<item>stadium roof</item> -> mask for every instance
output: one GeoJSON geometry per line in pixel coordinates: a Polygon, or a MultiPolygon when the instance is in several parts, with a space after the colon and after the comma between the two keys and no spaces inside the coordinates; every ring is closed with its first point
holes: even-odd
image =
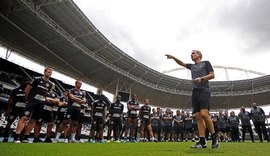
{"type": "MultiPolygon", "coordinates": [[[[76,5],[72,0],[1,0],[0,5],[0,43],[7,48],[44,65],[48,65],[63,73],[72,77],[80,79],[99,88],[114,94],[119,90],[129,92],[136,93],[140,102],[146,97],[150,99],[152,105],[164,107],[181,108],[191,108],[190,94],[191,96],[191,82],[188,80],[175,78],[156,71],[144,65],[131,57],[110,42],[91,22],[76,5]]],[[[269,103],[270,99],[269,93],[270,83],[270,76],[265,76],[257,78],[245,80],[233,81],[210,81],[213,96],[211,107],[213,109],[239,107],[242,105],[250,106],[251,101],[255,101],[260,105],[269,103]]]]}

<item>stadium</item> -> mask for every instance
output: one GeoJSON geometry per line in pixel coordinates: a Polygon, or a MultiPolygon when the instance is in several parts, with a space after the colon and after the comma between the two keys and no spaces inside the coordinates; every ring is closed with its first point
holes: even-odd
{"type": "MultiPolygon", "coordinates": [[[[55,70],[74,79],[78,79],[99,89],[99,93],[87,92],[87,100],[91,103],[99,98],[101,92],[105,91],[113,95],[120,93],[128,97],[124,102],[127,102],[132,93],[136,93],[140,104],[146,97],[150,100],[152,106],[156,107],[189,110],[192,110],[191,96],[192,94],[192,82],[187,79],[177,78],[157,71],[145,65],[127,54],[108,40],[92,23],[72,0],[2,0],[0,3],[0,45],[6,48],[6,59],[1,59],[1,79],[4,89],[7,93],[19,85],[11,79],[18,77],[30,77],[41,75],[30,70],[14,64],[8,61],[8,57],[9,53],[15,53],[44,66],[50,65],[55,70]]],[[[210,149],[203,151],[193,150],[189,149],[190,143],[166,143],[155,144],[146,143],[130,144],[100,144],[96,145],[90,144],[68,144],[67,148],[70,154],[87,155],[103,155],[99,152],[103,152],[106,155],[135,155],[140,154],[154,155],[154,152],[157,148],[158,155],[193,155],[197,154],[206,155],[210,154],[217,155],[237,155],[246,150],[250,150],[250,155],[260,154],[267,155],[264,151],[268,151],[268,144],[260,144],[261,151],[251,151],[255,145],[250,142],[244,144],[236,143],[221,145],[220,149],[214,151],[210,149]],[[238,153],[232,154],[227,152],[231,149],[240,151],[238,153]],[[107,151],[115,149],[119,152],[111,153],[107,151]],[[82,153],[72,153],[72,149],[77,150],[82,153]],[[129,153],[135,151],[138,147],[140,150],[136,153],[129,153]],[[92,151],[87,150],[88,146],[92,151]],[[183,144],[181,149],[179,144],[183,144]]],[[[252,101],[256,101],[259,106],[265,106],[269,105],[270,97],[270,75],[259,76],[259,77],[240,80],[214,81],[209,82],[212,95],[210,112],[217,112],[220,110],[234,109],[239,110],[243,106],[250,109],[252,101]]],[[[9,155],[16,154],[20,151],[22,147],[26,149],[21,155],[35,155],[35,153],[28,152],[33,148],[41,155],[68,155],[62,150],[57,152],[57,148],[66,148],[64,144],[52,145],[56,148],[52,150],[47,144],[27,144],[22,146],[14,144],[0,144],[0,150],[9,155]],[[44,152],[42,148],[50,152],[44,152]]],[[[59,93],[63,93],[65,89],[73,87],[68,84],[64,84],[61,80],[53,79],[56,84],[56,89],[59,93]]],[[[113,102],[107,98],[106,103],[109,104],[113,102]]],[[[8,97],[2,97],[7,101],[8,97]]],[[[266,112],[267,118],[269,118],[268,112],[266,112]]],[[[267,126],[269,131],[269,123],[267,126]]]]}

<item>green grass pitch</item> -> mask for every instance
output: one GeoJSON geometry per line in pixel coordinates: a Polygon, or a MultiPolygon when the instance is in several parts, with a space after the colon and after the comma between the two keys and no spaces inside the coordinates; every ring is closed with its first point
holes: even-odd
{"type": "Polygon", "coordinates": [[[1,156],[104,156],[157,156],[191,156],[198,155],[207,156],[211,155],[216,156],[270,156],[270,143],[265,142],[263,143],[258,142],[258,141],[254,143],[250,142],[240,143],[220,143],[219,148],[215,149],[211,149],[211,141],[207,143],[208,148],[204,149],[193,149],[189,147],[195,143],[189,142],[178,142],[142,143],[94,143],[96,144],[89,143],[67,143],[69,144],[61,143],[54,144],[50,143],[36,143],[28,144],[0,143],[1,156]]]}

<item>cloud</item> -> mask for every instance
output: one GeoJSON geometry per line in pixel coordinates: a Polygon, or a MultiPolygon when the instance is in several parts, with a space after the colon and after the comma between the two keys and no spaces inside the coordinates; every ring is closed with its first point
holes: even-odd
{"type": "Polygon", "coordinates": [[[255,0],[257,1],[249,0],[238,0],[236,4],[232,6],[228,6],[228,5],[223,8],[218,12],[220,20],[219,23],[220,26],[234,31],[237,35],[243,39],[247,45],[245,51],[249,53],[268,52],[270,48],[269,42],[270,40],[270,32],[269,34],[270,26],[270,22],[269,18],[270,12],[270,1],[266,0],[255,0]]]}
{"type": "Polygon", "coordinates": [[[82,0],[74,0],[77,4],[96,27],[114,44],[132,57],[146,65],[158,71],[162,71],[178,67],[174,62],[167,61],[163,54],[168,53],[175,55],[185,62],[191,62],[190,53],[192,49],[198,49],[202,51],[204,55],[204,59],[209,60],[215,65],[233,66],[265,72],[269,69],[263,69],[259,63],[253,64],[248,63],[256,59],[267,62],[266,58],[269,58],[267,53],[270,49],[270,35],[269,31],[270,23],[269,19],[270,11],[270,1],[266,0],[203,0],[192,0],[186,1],[172,0],[168,1],[162,0],[151,0],[145,1],[141,0],[133,1],[117,0],[113,1],[107,0],[86,1],[82,0]],[[265,56],[257,56],[258,51],[265,56]]]}

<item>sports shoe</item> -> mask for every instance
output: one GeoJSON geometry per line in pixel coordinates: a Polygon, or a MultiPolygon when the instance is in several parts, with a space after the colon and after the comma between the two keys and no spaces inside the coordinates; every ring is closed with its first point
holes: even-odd
{"type": "Polygon", "coordinates": [[[53,142],[50,137],[45,137],[47,138],[43,141],[47,143],[52,143],[53,142]]]}
{"type": "Polygon", "coordinates": [[[212,148],[218,148],[218,144],[219,146],[218,142],[220,141],[218,141],[216,133],[212,135],[212,148]]]}
{"type": "Polygon", "coordinates": [[[55,141],[54,139],[52,143],[58,143],[59,141],[59,139],[55,139],[55,141]]]}
{"type": "Polygon", "coordinates": [[[115,143],[120,143],[121,141],[120,140],[116,140],[115,143]]]}
{"type": "Polygon", "coordinates": [[[192,146],[190,147],[193,148],[207,148],[207,145],[200,142],[198,142],[192,146]]]}
{"type": "Polygon", "coordinates": [[[110,139],[106,141],[108,142],[106,143],[111,143],[113,141],[110,139]]]}
{"type": "Polygon", "coordinates": [[[67,138],[66,140],[65,138],[64,143],[68,143],[69,142],[67,138]]]}
{"type": "Polygon", "coordinates": [[[80,138],[79,143],[85,143],[85,141],[81,139],[80,138]]]}
{"type": "Polygon", "coordinates": [[[43,142],[40,138],[36,138],[36,136],[33,141],[33,143],[38,143],[43,142]]]}
{"type": "Polygon", "coordinates": [[[137,143],[137,140],[136,139],[132,139],[131,142],[133,143],[137,143]]]}
{"type": "Polygon", "coordinates": [[[212,148],[218,148],[218,144],[219,146],[218,141],[217,139],[213,139],[212,142],[212,148]]]}
{"type": "Polygon", "coordinates": [[[22,142],[19,140],[14,140],[14,143],[16,143],[20,144],[22,142]]]}
{"type": "Polygon", "coordinates": [[[73,139],[72,140],[71,138],[70,143],[78,143],[78,141],[73,139]]]}
{"type": "Polygon", "coordinates": [[[22,143],[29,143],[29,140],[26,138],[25,137],[22,141],[22,143]]]}

